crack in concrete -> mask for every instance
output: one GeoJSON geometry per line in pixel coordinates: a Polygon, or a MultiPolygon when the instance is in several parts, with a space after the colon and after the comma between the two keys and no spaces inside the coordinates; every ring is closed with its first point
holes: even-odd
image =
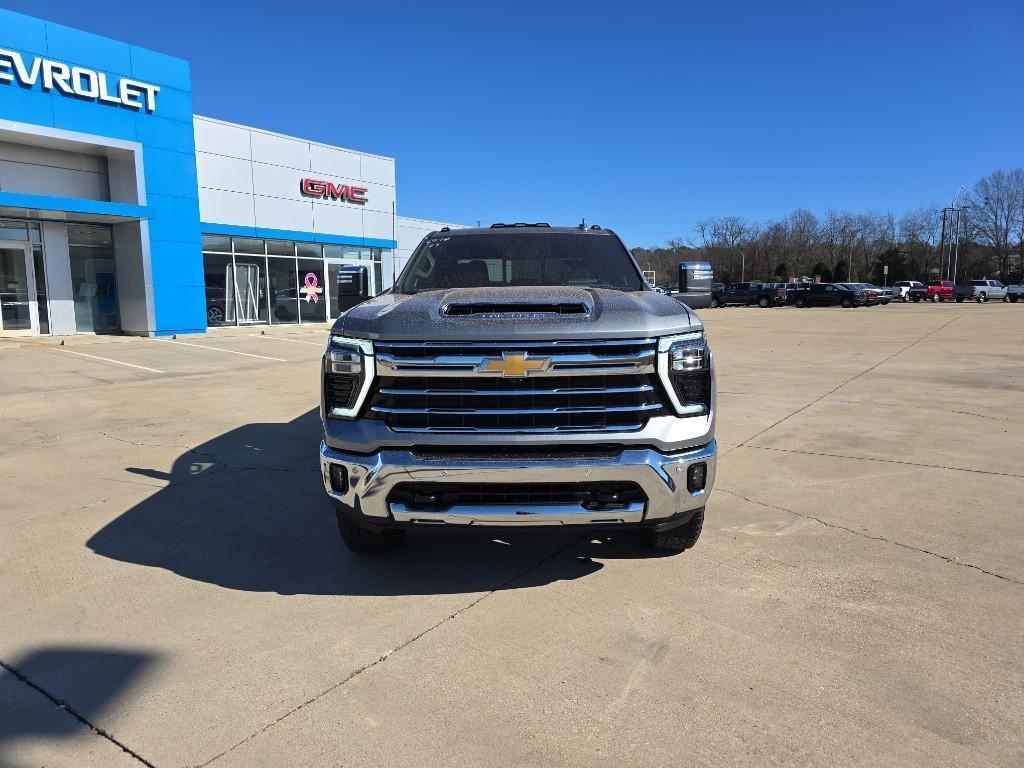
{"type": "Polygon", "coordinates": [[[816,516],[802,513],[791,509],[760,501],[731,490],[717,486],[714,490],[722,492],[756,505],[775,510],[785,512],[800,518],[816,522],[827,528],[844,531],[869,540],[878,541],[918,553],[935,557],[947,563],[979,571],[984,574],[1020,586],[1024,586],[1024,582],[1012,578],[986,569],[974,564],[949,557],[940,553],[910,545],[881,536],[874,535],[853,529],[846,526],[828,522],[816,516]]]}
{"type": "Polygon", "coordinates": [[[770,446],[748,445],[735,446],[751,449],[782,452],[803,455],[826,457],[859,461],[868,461],[934,469],[973,473],[992,476],[1016,478],[1024,479],[1024,475],[1012,473],[961,467],[939,465],[876,457],[869,457],[846,455],[833,453],[783,448],[770,446]]]}
{"type": "Polygon", "coordinates": [[[104,437],[118,442],[136,447],[149,447],[172,448],[190,451],[194,450],[189,445],[169,444],[156,444],[136,441],[114,435],[102,431],[97,433],[104,437]]]}
{"type": "Polygon", "coordinates": [[[74,709],[65,701],[60,699],[29,679],[25,675],[8,663],[0,659],[0,666],[18,680],[36,691],[46,698],[56,707],[67,713],[89,729],[94,734],[108,741],[139,762],[149,768],[156,768],[154,764],[130,748],[107,731],[94,724],[74,709]]]}
{"type": "Polygon", "coordinates": [[[386,651],[377,658],[352,672],[341,680],[299,704],[227,749],[193,768],[204,768],[277,725],[289,717],[334,691],[342,687],[357,677],[384,662],[393,655],[405,649],[428,634],[473,608],[484,600],[507,587],[524,576],[549,562],[586,539],[589,534],[575,538],[564,546],[507,579],[492,589],[393,648],[386,651]]]}
{"type": "MultiPolygon", "coordinates": [[[[943,330],[951,324],[963,316],[957,315],[950,320],[896,351],[814,399],[743,441],[734,447],[742,447],[786,421],[833,394],[850,383],[867,374],[911,348],[943,330]]],[[[724,457],[729,451],[721,453],[719,457],[724,457]]]]}

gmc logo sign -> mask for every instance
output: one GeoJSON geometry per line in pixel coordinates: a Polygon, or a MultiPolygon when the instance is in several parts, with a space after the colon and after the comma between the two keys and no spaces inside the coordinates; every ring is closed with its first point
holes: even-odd
{"type": "Polygon", "coordinates": [[[347,201],[352,203],[365,204],[367,200],[367,188],[342,184],[338,186],[331,182],[312,178],[305,178],[301,180],[300,189],[303,195],[317,198],[347,201]]]}

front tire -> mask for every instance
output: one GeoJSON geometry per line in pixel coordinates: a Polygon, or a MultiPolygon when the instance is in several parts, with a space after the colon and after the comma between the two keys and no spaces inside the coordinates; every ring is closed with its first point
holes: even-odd
{"type": "Polygon", "coordinates": [[[340,510],[336,510],[338,527],[343,541],[349,550],[356,553],[380,553],[392,550],[400,544],[404,537],[405,530],[381,530],[367,528],[354,523],[340,510]]]}
{"type": "Polygon", "coordinates": [[[986,303],[988,300],[987,294],[983,292],[978,295],[977,300],[978,303],[986,303]]]}
{"type": "Polygon", "coordinates": [[[770,305],[769,299],[766,297],[760,297],[757,303],[760,308],[768,308],[770,305]]]}
{"type": "Polygon", "coordinates": [[[800,297],[795,300],[795,306],[798,308],[804,308],[808,305],[806,301],[803,297],[800,297]]]}
{"type": "Polygon", "coordinates": [[[841,302],[841,306],[844,308],[850,308],[853,306],[852,301],[848,298],[843,298],[841,302]]]}
{"type": "Polygon", "coordinates": [[[704,509],[699,509],[687,524],[662,532],[648,531],[648,542],[653,549],[661,551],[672,551],[681,552],[692,548],[698,540],[702,530],[704,515],[704,509]]]}
{"type": "Polygon", "coordinates": [[[721,305],[718,299],[713,297],[711,300],[710,308],[719,308],[721,305]]]}

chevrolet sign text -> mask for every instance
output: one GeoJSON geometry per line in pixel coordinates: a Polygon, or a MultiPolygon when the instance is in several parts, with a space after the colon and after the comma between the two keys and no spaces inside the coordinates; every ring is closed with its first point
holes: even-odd
{"type": "Polygon", "coordinates": [[[39,82],[43,91],[54,91],[65,95],[152,113],[156,108],[156,95],[161,89],[157,86],[123,77],[112,84],[105,73],[34,56],[27,62],[19,52],[0,49],[0,83],[17,83],[26,88],[32,88],[39,82]]]}

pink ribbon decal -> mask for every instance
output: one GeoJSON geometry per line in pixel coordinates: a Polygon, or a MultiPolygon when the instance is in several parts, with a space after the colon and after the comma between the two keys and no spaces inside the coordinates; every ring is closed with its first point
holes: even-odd
{"type": "Polygon", "coordinates": [[[322,291],[318,286],[318,279],[315,273],[310,272],[305,275],[304,282],[305,284],[301,292],[305,294],[307,303],[311,301],[318,304],[318,294],[322,291]]]}

